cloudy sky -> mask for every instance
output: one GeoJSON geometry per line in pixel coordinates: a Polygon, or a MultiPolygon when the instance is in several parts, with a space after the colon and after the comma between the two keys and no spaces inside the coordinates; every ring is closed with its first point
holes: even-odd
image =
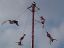
{"type": "MultiPolygon", "coordinates": [[[[32,17],[32,13],[26,8],[29,7],[31,5],[33,0],[0,0],[0,48],[31,48],[31,27],[32,23],[31,25],[32,17]],[[9,24],[8,22],[2,25],[2,22],[6,21],[4,20],[9,20],[7,19],[12,19],[10,20],[14,19],[19,21],[19,25],[21,26],[17,26],[14,24],[9,24]],[[22,47],[17,45],[16,42],[19,41],[20,37],[24,35],[22,34],[26,34],[26,35],[23,41],[22,40],[23,46],[22,47]]],[[[36,5],[41,9],[35,13],[35,19],[38,20],[40,19],[39,16],[44,16],[44,18],[46,19],[45,26],[45,27],[46,28],[42,29],[42,25],[39,23],[35,21],[35,48],[64,48],[64,0],[36,0],[34,1],[38,4],[36,5]],[[49,40],[46,35],[46,29],[55,39],[56,37],[57,41],[54,41],[50,46],[49,41],[49,40]]]]}

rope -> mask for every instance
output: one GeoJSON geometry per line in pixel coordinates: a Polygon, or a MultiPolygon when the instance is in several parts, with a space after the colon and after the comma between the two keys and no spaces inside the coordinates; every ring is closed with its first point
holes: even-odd
{"type": "Polygon", "coordinates": [[[23,15],[19,15],[15,18],[17,19],[24,15],[26,15],[26,13],[24,13],[28,10],[27,9],[21,14],[23,15]]]}
{"type": "Polygon", "coordinates": [[[45,31],[47,34],[47,30],[45,26],[45,31]]]}

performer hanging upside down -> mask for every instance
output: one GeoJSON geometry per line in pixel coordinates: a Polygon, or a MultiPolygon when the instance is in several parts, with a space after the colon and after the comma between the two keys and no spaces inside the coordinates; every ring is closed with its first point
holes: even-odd
{"type": "Polygon", "coordinates": [[[24,38],[25,35],[26,37],[26,34],[24,34],[20,39],[20,41],[15,43],[18,43],[19,46],[20,44],[20,46],[24,44],[21,44],[21,43],[24,38]]]}
{"type": "Polygon", "coordinates": [[[20,39],[20,41],[22,41],[26,35],[25,33],[20,39]]]}
{"type": "Polygon", "coordinates": [[[47,31],[47,36],[50,40],[50,46],[52,41],[53,43],[53,41],[57,39],[53,39],[53,38],[47,31]]]}
{"type": "Polygon", "coordinates": [[[45,20],[43,16],[41,16],[40,18],[41,20],[42,25],[43,23],[43,29],[44,27],[45,20]]]}
{"type": "Polygon", "coordinates": [[[5,22],[9,21],[10,24],[17,24],[15,25],[19,26],[18,21],[14,20],[9,20],[5,21],[1,24],[7,23],[5,22]]]}

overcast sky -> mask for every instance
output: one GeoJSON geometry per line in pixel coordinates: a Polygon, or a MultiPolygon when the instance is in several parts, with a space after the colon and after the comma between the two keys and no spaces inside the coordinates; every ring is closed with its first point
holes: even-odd
{"type": "MultiPolygon", "coordinates": [[[[33,0],[0,0],[0,44],[0,48],[18,48],[16,47],[21,48],[31,48],[31,26],[32,24],[31,25],[32,18],[32,14],[28,9],[27,11],[27,7],[29,7],[32,3],[33,0]],[[17,27],[15,24],[9,24],[8,22],[2,25],[1,24],[3,21],[8,20],[9,19],[14,19],[19,21],[19,25],[21,25],[17,27]],[[23,36],[24,32],[26,35],[23,41],[22,40],[23,45],[24,46],[20,47],[15,43],[18,41],[19,41],[20,37],[23,36]]],[[[64,48],[64,0],[36,0],[34,1],[38,4],[36,5],[41,9],[39,11],[35,13],[35,19],[38,20],[40,19],[39,16],[44,16],[44,18],[46,19],[45,26],[45,27],[46,28],[42,29],[42,25],[39,23],[35,21],[35,48],[64,48]],[[54,41],[50,46],[49,41],[49,40],[46,35],[46,29],[55,39],[56,37],[57,41],[54,41]]]]}

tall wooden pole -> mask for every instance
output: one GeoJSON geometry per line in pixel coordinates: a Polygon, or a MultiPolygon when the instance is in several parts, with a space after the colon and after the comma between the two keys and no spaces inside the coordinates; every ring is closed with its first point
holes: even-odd
{"type": "Polygon", "coordinates": [[[35,4],[32,4],[32,48],[34,48],[34,20],[35,8],[35,4]]]}
{"type": "Polygon", "coordinates": [[[38,10],[40,8],[36,7],[36,3],[34,1],[31,6],[26,9],[29,9],[31,12],[32,10],[32,48],[34,48],[34,18],[35,10],[35,6],[38,10]],[[29,8],[32,8],[31,11],[29,8]]]}

